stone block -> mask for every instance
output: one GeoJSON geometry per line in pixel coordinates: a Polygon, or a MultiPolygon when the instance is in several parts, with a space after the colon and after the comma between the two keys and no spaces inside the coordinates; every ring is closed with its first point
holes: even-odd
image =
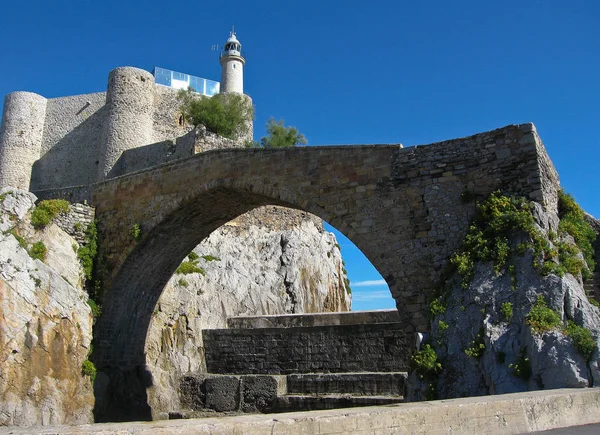
{"type": "Polygon", "coordinates": [[[219,412],[234,411],[239,409],[240,397],[240,378],[232,376],[219,376],[217,377],[211,377],[205,380],[206,397],[205,402],[207,408],[212,409],[219,412]]]}
{"type": "Polygon", "coordinates": [[[256,376],[242,376],[240,386],[240,407],[243,412],[263,412],[267,411],[273,407],[277,397],[278,389],[278,382],[274,376],[264,376],[258,375],[256,376]]]}

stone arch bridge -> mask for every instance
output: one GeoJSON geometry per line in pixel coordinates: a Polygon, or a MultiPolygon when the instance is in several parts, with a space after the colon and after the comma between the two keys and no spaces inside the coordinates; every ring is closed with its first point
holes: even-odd
{"type": "Polygon", "coordinates": [[[96,327],[96,362],[99,368],[132,368],[144,365],[144,345],[151,316],[164,286],[182,260],[200,241],[221,225],[255,207],[272,204],[301,209],[318,216],[333,225],[356,244],[387,281],[407,331],[427,330],[427,299],[452,251],[458,248],[475,208],[474,202],[465,203],[464,197],[483,198],[496,189],[528,197],[553,210],[557,205],[551,202],[558,185],[558,178],[532,123],[511,126],[465,138],[409,148],[392,145],[305,147],[282,149],[235,149],[211,151],[97,184],[93,189],[93,201],[100,224],[101,253],[110,266],[105,285],[103,312],[96,327]],[[135,224],[142,228],[142,237],[136,241],[130,233],[135,224]]]}

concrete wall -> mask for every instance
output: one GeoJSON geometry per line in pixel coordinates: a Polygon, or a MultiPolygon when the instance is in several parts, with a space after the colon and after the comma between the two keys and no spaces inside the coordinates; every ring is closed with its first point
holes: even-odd
{"type": "Polygon", "coordinates": [[[117,435],[128,433],[139,435],[174,435],[178,434],[195,435],[218,435],[241,434],[266,435],[322,435],[345,434],[368,435],[414,434],[495,435],[521,434],[600,422],[600,388],[549,390],[493,396],[359,408],[264,415],[257,415],[147,422],[110,423],[70,427],[22,428],[0,428],[0,435],[36,434],[40,433],[117,435]]]}
{"type": "Polygon", "coordinates": [[[266,374],[364,372],[395,372],[408,371],[410,357],[413,346],[413,334],[407,333],[399,322],[383,324],[339,325],[304,327],[241,329],[212,329],[203,331],[207,372],[227,374],[266,374]]]}

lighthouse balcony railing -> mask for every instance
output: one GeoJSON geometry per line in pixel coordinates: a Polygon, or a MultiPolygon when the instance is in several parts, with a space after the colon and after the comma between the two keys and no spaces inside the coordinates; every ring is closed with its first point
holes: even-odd
{"type": "Polygon", "coordinates": [[[226,56],[236,56],[246,59],[246,54],[244,51],[234,50],[222,50],[220,54],[220,58],[222,58],[226,56]]]}

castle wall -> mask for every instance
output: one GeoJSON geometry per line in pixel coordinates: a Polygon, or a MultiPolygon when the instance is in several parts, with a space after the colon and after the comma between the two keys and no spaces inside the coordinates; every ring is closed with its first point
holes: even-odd
{"type": "Polygon", "coordinates": [[[26,190],[30,188],[31,168],[34,162],[39,158],[41,149],[47,100],[38,94],[27,92],[14,92],[6,96],[2,121],[2,126],[0,130],[0,186],[11,186],[26,190]]]}
{"type": "Polygon", "coordinates": [[[105,136],[106,116],[106,92],[95,93],[49,99],[47,103],[44,126],[44,131],[39,159],[33,165],[30,190],[35,191],[67,186],[89,185],[95,182],[98,169],[99,151],[105,136]]]}
{"type": "Polygon", "coordinates": [[[121,67],[110,71],[107,93],[107,131],[106,140],[100,154],[98,179],[102,180],[113,175],[112,171],[123,151],[145,145],[153,142],[154,81],[153,75],[147,71],[131,67],[121,67]]]}
{"type": "Polygon", "coordinates": [[[46,198],[57,196],[79,201],[89,200],[89,187],[98,181],[144,169],[215,148],[241,147],[251,136],[241,138],[229,144],[227,140],[216,140],[212,135],[193,128],[182,121],[177,90],[155,84],[153,75],[146,71],[131,67],[120,67],[110,72],[107,92],[103,92],[48,99],[33,93],[15,92],[6,97],[2,128],[0,132],[0,186],[13,186],[32,191],[46,198]]]}

